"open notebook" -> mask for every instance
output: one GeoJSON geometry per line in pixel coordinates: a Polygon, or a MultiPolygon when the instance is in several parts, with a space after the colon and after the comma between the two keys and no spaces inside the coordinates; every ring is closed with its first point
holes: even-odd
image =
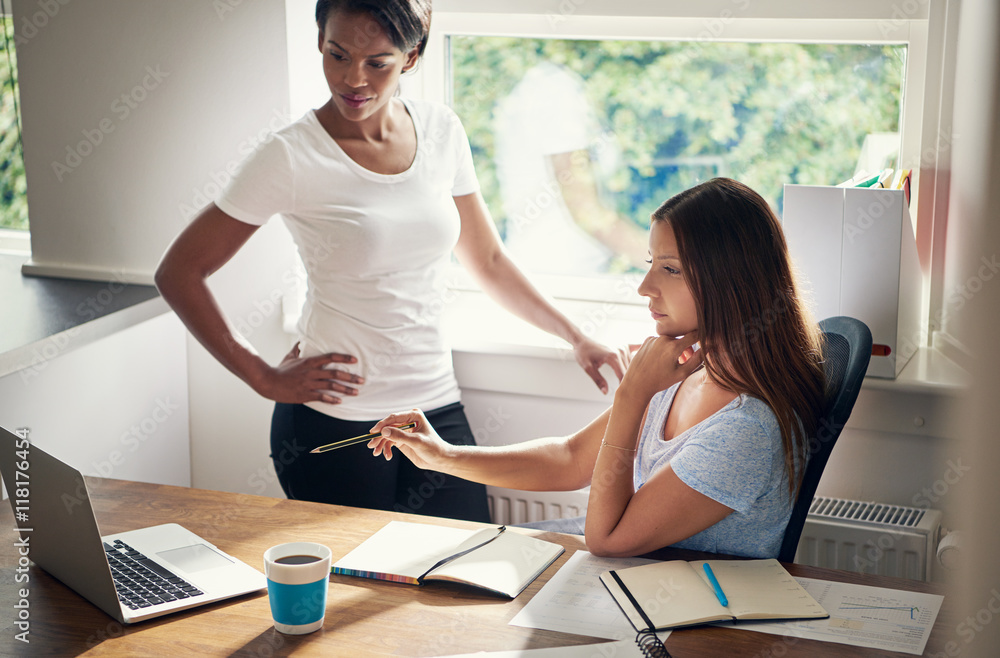
{"type": "Polygon", "coordinates": [[[600,578],[637,631],[660,630],[722,621],[827,618],[828,614],[775,559],[755,560],[667,561],[605,572],[600,578]],[[726,607],[721,604],[703,568],[707,561],[728,601],[726,607]]]}
{"type": "Polygon", "coordinates": [[[562,546],[500,527],[472,530],[397,521],[391,521],[332,566],[331,573],[419,585],[434,580],[461,583],[513,598],[522,591],[565,551],[562,546]]]}

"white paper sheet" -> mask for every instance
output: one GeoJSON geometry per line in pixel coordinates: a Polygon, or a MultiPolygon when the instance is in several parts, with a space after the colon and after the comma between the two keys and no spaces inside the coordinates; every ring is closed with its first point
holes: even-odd
{"type": "MultiPolygon", "coordinates": [[[[786,636],[786,642],[793,643],[796,638],[810,639],[919,655],[923,652],[943,601],[944,596],[805,578],[795,578],[805,590],[831,614],[830,619],[786,622],[741,622],[730,627],[786,636]]],[[[512,625],[618,640],[632,640],[636,633],[598,578],[602,572],[653,562],[642,558],[598,558],[585,551],[577,551],[511,621],[512,625]]],[[[612,645],[594,645],[608,649],[612,645]]]]}
{"type": "Polygon", "coordinates": [[[550,648],[514,650],[494,652],[482,652],[454,655],[445,658],[612,658],[644,658],[643,654],[633,640],[622,640],[604,643],[550,648]]]}
{"type": "Polygon", "coordinates": [[[943,601],[944,596],[805,578],[795,578],[830,615],[830,619],[786,622],[751,622],[738,624],[733,628],[783,635],[790,641],[797,637],[920,655],[922,654],[943,601]]]}
{"type": "MultiPolygon", "coordinates": [[[[585,551],[577,551],[509,623],[513,625],[616,640],[633,640],[637,633],[598,578],[605,571],[646,564],[654,561],[641,558],[599,558],[585,551]]],[[[661,632],[660,637],[664,638],[668,635],[661,632]]]]}
{"type": "MultiPolygon", "coordinates": [[[[786,636],[791,644],[797,638],[819,640],[919,655],[923,652],[943,601],[944,596],[797,577],[796,581],[831,614],[830,619],[786,622],[741,622],[730,627],[786,636]]],[[[511,625],[617,640],[633,640],[635,631],[598,578],[602,572],[653,562],[643,558],[598,558],[585,551],[577,551],[511,621],[511,625]]],[[[593,646],[611,649],[611,644],[593,646]]],[[[660,633],[661,640],[669,634],[660,633]]]]}

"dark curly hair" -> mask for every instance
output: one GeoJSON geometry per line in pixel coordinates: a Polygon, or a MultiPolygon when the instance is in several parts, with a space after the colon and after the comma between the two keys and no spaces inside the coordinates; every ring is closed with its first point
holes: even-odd
{"type": "Polygon", "coordinates": [[[419,57],[423,55],[427,43],[431,19],[431,0],[318,0],[316,7],[316,21],[320,30],[324,30],[330,14],[336,12],[361,13],[370,15],[379,23],[395,47],[405,53],[417,48],[419,57]]]}

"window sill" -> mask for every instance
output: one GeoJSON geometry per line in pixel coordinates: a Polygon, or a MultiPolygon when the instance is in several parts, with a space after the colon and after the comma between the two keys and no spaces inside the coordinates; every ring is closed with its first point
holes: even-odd
{"type": "Polygon", "coordinates": [[[101,282],[23,276],[20,267],[28,259],[27,255],[0,254],[0,296],[4,301],[3,329],[0,333],[0,377],[32,368],[43,369],[48,361],[68,351],[95,341],[167,312],[169,308],[153,286],[129,285],[117,281],[101,282]]]}
{"type": "MultiPolygon", "coordinates": [[[[456,296],[443,311],[443,322],[450,337],[461,386],[484,389],[586,399],[605,399],[576,365],[572,351],[566,343],[516,318],[502,309],[480,291],[454,291],[456,296]],[[523,371],[517,377],[508,371],[519,368],[523,371]]],[[[864,380],[863,389],[891,393],[953,397],[961,395],[967,389],[967,375],[961,367],[935,348],[921,347],[894,380],[868,377],[864,380]]],[[[631,343],[638,343],[651,334],[652,324],[645,307],[623,304],[559,300],[556,305],[588,335],[610,347],[624,347],[631,343]]],[[[606,366],[602,371],[614,391],[615,377],[606,366]]]]}
{"type": "Polygon", "coordinates": [[[21,256],[25,256],[29,255],[31,250],[30,235],[27,231],[8,229],[0,229],[0,255],[21,256]]]}
{"type": "Polygon", "coordinates": [[[933,394],[949,396],[959,396],[967,390],[969,384],[968,373],[938,349],[924,346],[919,348],[895,379],[868,377],[864,380],[863,387],[868,389],[904,393],[933,394]]]}

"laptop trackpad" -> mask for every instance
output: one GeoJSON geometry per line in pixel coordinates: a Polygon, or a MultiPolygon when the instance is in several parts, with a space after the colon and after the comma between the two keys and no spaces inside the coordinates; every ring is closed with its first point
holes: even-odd
{"type": "Polygon", "coordinates": [[[207,569],[216,568],[229,565],[233,562],[204,544],[194,544],[188,546],[156,553],[157,556],[184,571],[189,573],[193,573],[207,569]]]}

